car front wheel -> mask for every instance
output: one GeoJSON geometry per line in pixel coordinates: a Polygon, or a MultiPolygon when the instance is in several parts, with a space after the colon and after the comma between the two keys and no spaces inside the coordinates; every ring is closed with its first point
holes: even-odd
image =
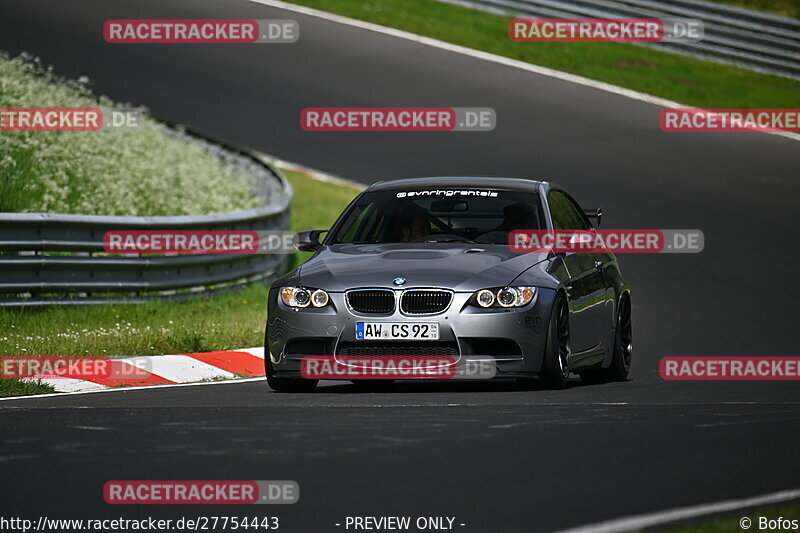
{"type": "Polygon", "coordinates": [[[616,324],[612,360],[610,366],[606,368],[583,372],[580,376],[583,383],[592,384],[614,381],[625,381],[629,373],[632,359],[632,330],[631,307],[630,297],[623,295],[620,300],[618,307],[617,326],[616,324]]]}
{"type": "Polygon", "coordinates": [[[548,334],[547,346],[542,366],[541,377],[542,385],[551,389],[562,389],[567,385],[569,374],[570,337],[569,318],[569,309],[567,301],[563,294],[558,294],[551,315],[548,334]]]}
{"type": "Polygon", "coordinates": [[[271,376],[267,376],[267,382],[270,388],[276,392],[283,393],[309,393],[314,391],[318,384],[318,380],[302,379],[282,378],[271,376]]]}
{"type": "Polygon", "coordinates": [[[610,367],[607,370],[607,378],[611,381],[624,381],[627,377],[629,373],[632,359],[632,329],[631,306],[630,300],[627,296],[623,296],[620,301],[618,312],[618,317],[615,338],[614,353],[610,367]]]}
{"type": "Polygon", "coordinates": [[[318,380],[294,378],[286,378],[276,377],[274,369],[272,366],[269,349],[269,345],[267,341],[267,337],[265,334],[265,345],[264,356],[265,372],[268,386],[275,392],[284,393],[302,393],[313,392],[318,384],[318,380]]]}

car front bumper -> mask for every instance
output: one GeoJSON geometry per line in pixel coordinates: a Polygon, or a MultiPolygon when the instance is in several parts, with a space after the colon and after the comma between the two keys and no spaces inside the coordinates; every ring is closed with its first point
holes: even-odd
{"type": "Polygon", "coordinates": [[[392,315],[375,315],[355,313],[346,305],[344,293],[329,293],[331,303],[322,309],[299,309],[287,307],[279,301],[277,288],[270,291],[266,339],[267,354],[272,373],[289,377],[300,377],[301,360],[308,356],[335,358],[344,354],[364,354],[367,346],[371,355],[449,355],[460,366],[468,360],[480,359],[493,361],[499,376],[532,376],[540,371],[545,350],[550,313],[555,294],[553,290],[539,288],[534,302],[520,308],[496,309],[480,309],[467,304],[472,292],[456,292],[447,311],[431,315],[408,315],[396,310],[392,315]],[[356,339],[356,325],[358,321],[371,322],[437,322],[439,327],[439,341],[411,341],[407,340],[365,341],[356,339]]]}

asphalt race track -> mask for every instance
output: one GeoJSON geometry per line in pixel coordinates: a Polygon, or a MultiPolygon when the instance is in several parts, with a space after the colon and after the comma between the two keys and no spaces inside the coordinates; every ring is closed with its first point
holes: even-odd
{"type": "Polygon", "coordinates": [[[90,1],[3,0],[0,6],[0,51],[34,53],[65,76],[89,75],[97,93],[148,106],[156,117],[190,126],[215,137],[361,181],[417,175],[506,175],[547,179],[564,185],[585,205],[602,205],[605,228],[700,228],[707,246],[701,254],[623,255],[623,273],[633,288],[634,366],[628,383],[572,387],[563,391],[521,391],[508,384],[403,384],[378,392],[360,392],[350,385],[333,382],[308,395],[271,395],[263,382],[141,390],[0,402],[0,515],[72,517],[277,514],[284,532],[338,531],[346,515],[455,515],[458,531],[549,531],[617,517],[800,487],[800,396],[795,382],[665,382],[658,375],[658,359],[668,355],[797,355],[797,202],[800,197],[800,142],[768,134],[669,134],[659,131],[657,106],[380,34],[243,1],[200,0],[90,1]],[[109,479],[295,479],[301,484],[300,503],[259,508],[119,507],[104,504],[101,485],[109,479]],[[300,21],[301,39],[292,45],[107,45],[102,39],[102,22],[111,18],[290,18],[300,21]],[[431,133],[306,133],[299,126],[299,110],[313,106],[439,106],[496,108],[498,124],[493,132],[431,133]]]}

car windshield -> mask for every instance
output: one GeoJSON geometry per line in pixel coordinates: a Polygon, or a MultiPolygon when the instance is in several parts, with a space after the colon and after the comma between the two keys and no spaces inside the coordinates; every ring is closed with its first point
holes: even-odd
{"type": "Polygon", "coordinates": [[[507,244],[510,231],[520,229],[545,229],[538,194],[526,192],[476,189],[405,191],[379,191],[364,194],[348,211],[344,219],[331,237],[330,244],[344,243],[363,244],[369,243],[432,242],[458,242],[492,244],[507,244]]]}

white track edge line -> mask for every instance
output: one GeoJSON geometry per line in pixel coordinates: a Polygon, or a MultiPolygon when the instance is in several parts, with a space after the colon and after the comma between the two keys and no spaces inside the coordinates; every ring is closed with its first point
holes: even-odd
{"type": "MultiPolygon", "coordinates": [[[[173,382],[177,384],[206,383],[208,381],[201,380],[190,382],[175,382],[172,376],[167,376],[148,368],[146,363],[148,359],[182,357],[193,359],[198,366],[212,368],[221,373],[204,379],[239,380],[234,373],[215,366],[195,358],[188,354],[164,354],[153,356],[133,356],[125,358],[116,358],[111,360],[136,367],[146,371],[151,374],[173,382]]],[[[221,350],[217,352],[232,352],[245,353],[263,360],[264,347],[250,347],[233,350],[221,350]]],[[[50,394],[17,396],[0,399],[14,399],[32,396],[63,396],[64,394],[94,392],[100,390],[84,390],[82,391],[59,391],[50,394]]],[[[71,380],[86,382],[89,386],[93,386],[116,390],[127,388],[135,388],[139,386],[110,387],[106,385],[98,384],[91,381],[76,378],[71,380]]],[[[35,381],[40,380],[44,383],[53,386],[58,383],[44,377],[39,378],[24,378],[23,381],[35,381]]]]}
{"type": "Polygon", "coordinates": [[[105,393],[116,392],[124,392],[179,387],[199,386],[208,385],[219,385],[234,384],[266,380],[266,376],[259,376],[259,377],[228,379],[216,381],[209,381],[186,383],[163,384],[159,385],[151,385],[128,387],[119,387],[96,390],[58,393],[38,394],[19,396],[4,397],[0,398],[0,402],[12,400],[23,400],[39,398],[43,398],[62,397],[76,395],[105,393]]]}
{"type": "MultiPolygon", "coordinates": [[[[663,98],[561,71],[454,44],[408,32],[323,11],[278,0],[247,0],[247,1],[319,18],[333,22],[379,33],[479,59],[581,85],[647,103],[668,108],[682,108],[690,106],[663,98]]],[[[800,133],[788,132],[758,132],[766,133],[800,141],[800,133]]]]}
{"type": "Polygon", "coordinates": [[[258,151],[255,151],[256,155],[261,159],[267,163],[288,170],[303,173],[316,180],[354,188],[360,191],[365,189],[367,185],[323,171],[319,170],[294,162],[281,159],[275,156],[258,151]]]}
{"type": "Polygon", "coordinates": [[[800,489],[792,489],[773,493],[741,499],[683,507],[670,510],[638,515],[595,523],[559,531],[558,533],[614,533],[638,531],[644,528],[651,527],[703,516],[785,502],[800,499],[800,489]]]}

